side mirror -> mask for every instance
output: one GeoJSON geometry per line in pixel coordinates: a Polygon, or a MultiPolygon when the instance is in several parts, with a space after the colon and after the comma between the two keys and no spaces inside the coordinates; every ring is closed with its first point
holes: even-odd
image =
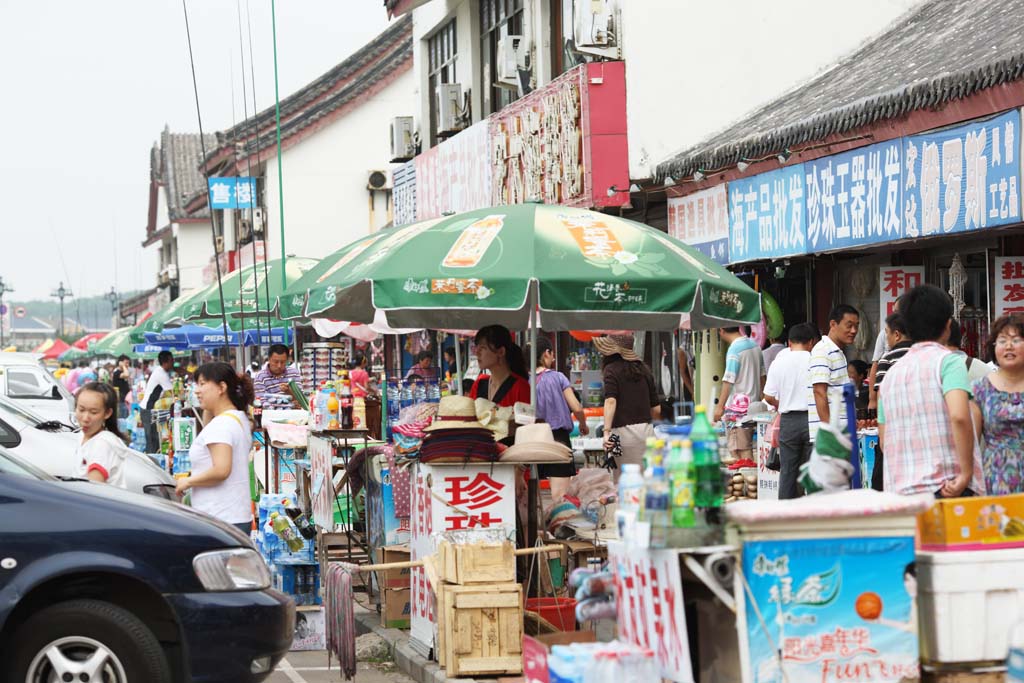
{"type": "Polygon", "coordinates": [[[61,393],[58,387],[55,385],[53,385],[51,391],[52,398],[57,399],[61,399],[62,397],[61,393]]]}

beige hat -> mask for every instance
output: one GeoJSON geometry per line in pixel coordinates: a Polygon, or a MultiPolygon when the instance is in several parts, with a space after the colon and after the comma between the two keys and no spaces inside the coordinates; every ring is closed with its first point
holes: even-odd
{"type": "Polygon", "coordinates": [[[624,360],[631,361],[640,361],[641,359],[634,351],[634,338],[632,334],[615,334],[596,337],[593,340],[594,345],[601,354],[605,356],[609,356],[617,354],[621,355],[624,360]]]}
{"type": "Polygon", "coordinates": [[[545,423],[536,423],[528,425],[519,426],[516,432],[514,445],[508,448],[498,459],[502,462],[545,463],[557,463],[572,462],[572,451],[564,445],[555,441],[550,425],[545,423]]]}
{"type": "Polygon", "coordinates": [[[429,432],[451,429],[487,429],[478,421],[475,400],[464,396],[450,395],[441,398],[438,408],[436,421],[423,430],[429,432]]]}

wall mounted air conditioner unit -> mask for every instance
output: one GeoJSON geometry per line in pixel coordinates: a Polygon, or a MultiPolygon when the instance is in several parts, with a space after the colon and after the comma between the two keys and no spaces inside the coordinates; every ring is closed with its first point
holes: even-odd
{"type": "Polygon", "coordinates": [[[263,208],[254,208],[252,211],[252,229],[254,233],[258,235],[263,233],[265,224],[265,216],[263,208]]]}
{"type": "Polygon", "coordinates": [[[498,39],[496,60],[497,74],[497,85],[504,87],[516,88],[520,87],[519,70],[528,70],[526,57],[527,45],[522,35],[509,35],[498,39]]]}
{"type": "Polygon", "coordinates": [[[441,137],[448,137],[466,128],[462,105],[462,93],[461,84],[455,83],[447,83],[437,85],[435,94],[437,125],[436,136],[441,137]]]}
{"type": "Polygon", "coordinates": [[[576,52],[611,59],[621,58],[621,46],[619,26],[621,26],[621,14],[618,0],[574,0],[573,9],[573,47],[576,52]]]}
{"type": "Polygon", "coordinates": [[[381,191],[391,189],[391,176],[389,172],[384,170],[373,170],[368,173],[367,189],[373,191],[381,191]]]}
{"type": "Polygon", "coordinates": [[[224,249],[224,237],[219,235],[215,237],[215,253],[219,254],[223,253],[224,249]]]}
{"type": "Polygon", "coordinates": [[[416,153],[414,119],[410,116],[393,117],[390,128],[390,136],[391,162],[395,163],[408,161],[414,157],[416,153]]]}

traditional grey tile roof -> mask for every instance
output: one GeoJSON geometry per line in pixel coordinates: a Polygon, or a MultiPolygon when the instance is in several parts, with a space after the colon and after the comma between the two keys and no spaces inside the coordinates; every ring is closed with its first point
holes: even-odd
{"type": "MultiPolygon", "coordinates": [[[[392,23],[388,28],[346,59],[304,87],[281,101],[282,139],[298,133],[328,116],[343,106],[358,99],[412,58],[412,15],[406,15],[392,23]]],[[[242,146],[238,151],[245,156],[276,145],[276,110],[272,105],[250,119],[222,132],[217,133],[217,146],[207,146],[207,164],[230,157],[239,142],[242,146]],[[259,129],[258,150],[255,131],[259,129]]]]}
{"type": "Polygon", "coordinates": [[[28,316],[20,318],[12,315],[10,318],[10,327],[13,332],[18,333],[28,333],[51,334],[55,333],[55,328],[53,324],[35,317],[28,316]]]}
{"type": "MultiPolygon", "coordinates": [[[[205,207],[191,214],[184,209],[189,198],[206,187],[206,181],[199,168],[203,156],[199,133],[172,133],[167,126],[161,133],[160,143],[153,146],[151,153],[151,172],[153,179],[163,185],[167,201],[169,216],[171,221],[187,218],[202,218],[209,217],[209,210],[205,207]]],[[[208,153],[216,148],[216,134],[204,134],[205,149],[208,153]]]]}
{"type": "Polygon", "coordinates": [[[1024,69],[1024,0],[928,0],[825,72],[762,107],[699,144],[659,163],[655,175],[659,182],[670,176],[677,179],[691,175],[699,169],[718,169],[733,165],[743,159],[761,158],[809,142],[922,109],[934,108],[994,86],[1023,78],[1024,69]]]}

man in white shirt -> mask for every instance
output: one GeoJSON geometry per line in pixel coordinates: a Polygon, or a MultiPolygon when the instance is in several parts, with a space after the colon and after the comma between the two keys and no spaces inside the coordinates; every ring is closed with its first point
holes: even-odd
{"type": "MultiPolygon", "coordinates": [[[[853,344],[859,327],[859,314],[856,309],[848,305],[838,305],[831,312],[829,318],[829,332],[812,348],[810,362],[810,381],[813,391],[813,403],[808,412],[810,435],[813,441],[820,424],[830,423],[832,402],[842,399],[843,386],[850,382],[847,368],[848,362],[843,349],[848,345],[853,344]]],[[[845,426],[845,418],[841,415],[841,421],[845,426]]]]}
{"type": "Polygon", "coordinates": [[[810,438],[808,420],[810,350],[818,333],[810,323],[803,323],[792,327],[789,336],[789,347],[778,354],[768,371],[764,392],[764,400],[780,412],[779,443],[781,465],[779,488],[779,499],[798,498],[802,493],[797,483],[800,466],[810,458],[812,444],[810,438]]]}
{"type": "Polygon", "coordinates": [[[173,385],[169,374],[173,366],[173,356],[171,352],[166,350],[160,352],[157,358],[158,364],[154,366],[145,387],[141,412],[141,416],[146,435],[146,443],[147,453],[156,453],[160,450],[159,436],[152,416],[152,412],[156,403],[164,391],[169,391],[173,385]]]}

